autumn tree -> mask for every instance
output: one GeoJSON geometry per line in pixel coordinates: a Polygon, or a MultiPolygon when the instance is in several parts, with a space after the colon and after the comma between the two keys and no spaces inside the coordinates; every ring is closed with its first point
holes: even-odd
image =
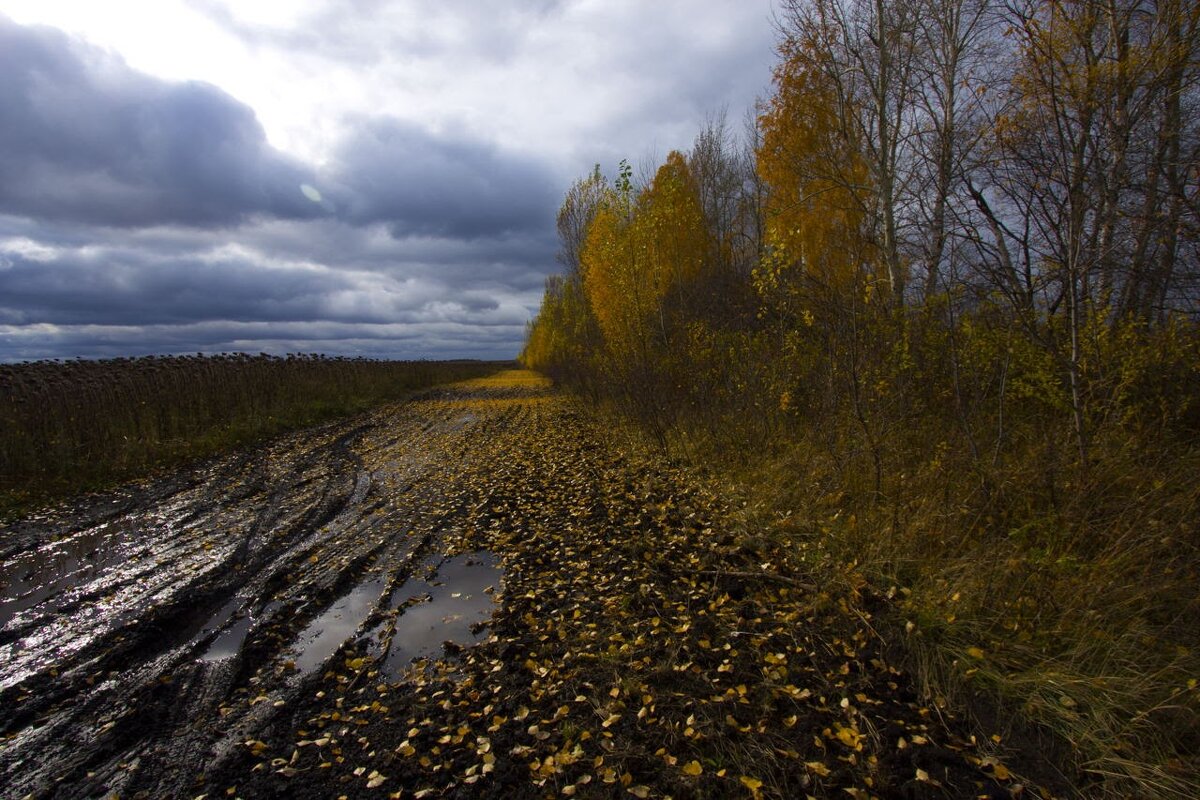
{"type": "Polygon", "coordinates": [[[915,2],[885,2],[881,0],[787,0],[782,7],[783,30],[792,52],[784,52],[785,60],[798,56],[790,41],[801,41],[809,68],[822,72],[823,89],[846,139],[853,141],[869,182],[860,183],[880,278],[887,282],[891,300],[897,306],[904,305],[911,249],[903,239],[908,196],[912,189],[912,135],[918,10],[915,2]]]}
{"type": "Polygon", "coordinates": [[[799,30],[782,45],[783,62],[776,68],[776,92],[761,113],[762,142],[757,155],[757,169],[768,189],[764,210],[764,258],[755,275],[762,293],[783,299],[814,286],[826,290],[844,290],[871,276],[872,249],[867,240],[866,221],[870,208],[870,176],[855,130],[847,125],[841,108],[848,101],[820,62],[822,45],[811,30],[799,30]]]}
{"type": "Polygon", "coordinates": [[[611,190],[598,165],[589,175],[573,183],[566,194],[556,220],[560,243],[557,259],[564,269],[564,275],[548,277],[539,314],[529,325],[521,360],[525,365],[559,377],[580,388],[590,387],[601,342],[596,319],[584,294],[581,260],[583,248],[596,215],[611,190]]]}
{"type": "Polygon", "coordinates": [[[559,237],[560,248],[556,258],[570,276],[579,276],[582,250],[594,217],[610,191],[608,180],[602,175],[598,163],[589,175],[574,182],[567,192],[556,219],[556,225],[559,237]]]}
{"type": "Polygon", "coordinates": [[[1045,3],[1010,3],[1000,13],[1012,47],[1013,67],[987,148],[989,155],[969,177],[972,196],[990,231],[995,266],[980,273],[999,276],[996,283],[1014,303],[1024,332],[1053,358],[1066,386],[1080,460],[1086,463],[1093,431],[1093,402],[1104,365],[1098,352],[1088,352],[1097,329],[1136,316],[1147,322],[1164,319],[1172,292],[1184,285],[1195,264],[1179,263],[1178,233],[1189,222],[1180,170],[1187,170],[1186,143],[1195,143],[1196,128],[1176,112],[1189,94],[1195,98],[1196,7],[1170,2],[1152,5],[1114,0],[1075,0],[1045,3]]]}

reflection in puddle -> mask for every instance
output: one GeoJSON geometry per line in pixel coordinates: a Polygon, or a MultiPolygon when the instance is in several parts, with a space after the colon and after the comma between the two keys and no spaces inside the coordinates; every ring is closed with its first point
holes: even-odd
{"type": "Polygon", "coordinates": [[[438,567],[432,578],[424,579],[415,576],[404,583],[393,595],[393,607],[405,606],[395,623],[394,631],[382,670],[391,680],[398,680],[414,658],[441,656],[444,641],[465,647],[478,642],[487,636],[482,625],[491,617],[495,603],[494,593],[500,590],[503,573],[499,558],[491,553],[477,552],[446,559],[438,567]]]}
{"type": "Polygon", "coordinates": [[[213,639],[199,660],[207,662],[214,662],[235,656],[239,653],[246,638],[256,620],[270,614],[282,605],[278,602],[270,603],[256,616],[246,612],[226,628],[227,623],[241,607],[246,599],[239,596],[233,598],[215,614],[202,628],[198,638],[202,639],[217,630],[221,630],[220,634],[213,639]]]}
{"type": "Polygon", "coordinates": [[[229,658],[238,654],[254,620],[250,615],[245,615],[232,624],[219,636],[214,639],[206,651],[200,657],[200,661],[214,662],[229,658]]]}
{"type": "Polygon", "coordinates": [[[299,636],[294,647],[296,654],[294,661],[297,670],[302,674],[308,673],[320,666],[337,651],[338,647],[358,629],[385,588],[387,581],[383,578],[377,578],[358,586],[311,622],[299,636]]]}
{"type": "MultiPolygon", "coordinates": [[[[399,610],[382,669],[391,679],[399,679],[413,659],[441,655],[444,642],[468,646],[484,639],[483,624],[489,619],[494,608],[493,594],[500,589],[503,572],[498,557],[486,552],[477,552],[433,562],[415,576],[390,593],[386,593],[387,577],[376,576],[358,585],[317,617],[299,634],[291,648],[294,666],[301,676],[321,668],[346,640],[353,637],[378,605],[384,610],[399,610]]],[[[236,619],[212,643],[202,659],[217,660],[237,654],[254,620],[247,616],[236,619]]],[[[206,627],[221,628],[234,614],[223,608],[206,627]]],[[[386,632],[386,623],[381,623],[367,637],[374,639],[386,632]]]]}
{"type": "Polygon", "coordinates": [[[48,543],[34,550],[20,554],[0,565],[0,627],[4,626],[17,614],[33,607],[71,585],[85,581],[98,571],[126,558],[124,544],[134,529],[128,518],[75,533],[62,540],[48,543]]]}
{"type": "Polygon", "coordinates": [[[472,412],[467,412],[453,421],[450,425],[450,429],[456,431],[461,429],[476,422],[478,418],[472,412]]]}

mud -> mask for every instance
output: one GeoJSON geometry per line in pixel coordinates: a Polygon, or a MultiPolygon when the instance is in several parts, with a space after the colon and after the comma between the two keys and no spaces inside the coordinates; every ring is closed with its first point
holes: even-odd
{"type": "Polygon", "coordinates": [[[419,602],[420,632],[401,624],[391,596],[401,591],[480,593],[469,577],[463,588],[412,572],[446,560],[447,529],[462,522],[461,511],[438,504],[457,458],[472,451],[488,427],[460,404],[465,395],[435,389],[410,402],[351,420],[288,436],[264,448],[228,457],[149,483],[46,512],[0,529],[0,794],[4,797],[159,796],[183,796],[196,778],[271,717],[260,705],[235,701],[249,694],[271,694],[270,710],[289,705],[345,642],[384,616],[395,626],[386,639],[395,675],[412,656],[433,654],[444,640],[471,640],[434,600],[419,602]]]}

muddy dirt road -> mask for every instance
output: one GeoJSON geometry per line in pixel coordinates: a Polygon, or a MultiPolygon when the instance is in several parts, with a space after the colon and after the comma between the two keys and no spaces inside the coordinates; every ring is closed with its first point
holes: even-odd
{"type": "Polygon", "coordinates": [[[436,389],[363,417],[288,436],[272,445],[0,528],[0,797],[521,796],[846,796],[1006,796],[1007,771],[920,705],[857,604],[854,610],[789,566],[788,555],[722,526],[721,499],[670,466],[622,450],[529,372],[436,389]]]}

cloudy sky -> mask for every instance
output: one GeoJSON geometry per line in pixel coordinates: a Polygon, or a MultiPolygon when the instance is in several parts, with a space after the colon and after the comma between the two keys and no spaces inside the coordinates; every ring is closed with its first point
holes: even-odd
{"type": "Polygon", "coordinates": [[[725,107],[733,124],[769,89],[774,40],[770,0],[248,0],[0,0],[0,360],[226,351],[313,352],[395,358],[514,357],[547,273],[555,271],[554,216],[565,188],[597,162],[611,175],[621,157],[642,164],[689,145],[706,115],[725,107]]]}

